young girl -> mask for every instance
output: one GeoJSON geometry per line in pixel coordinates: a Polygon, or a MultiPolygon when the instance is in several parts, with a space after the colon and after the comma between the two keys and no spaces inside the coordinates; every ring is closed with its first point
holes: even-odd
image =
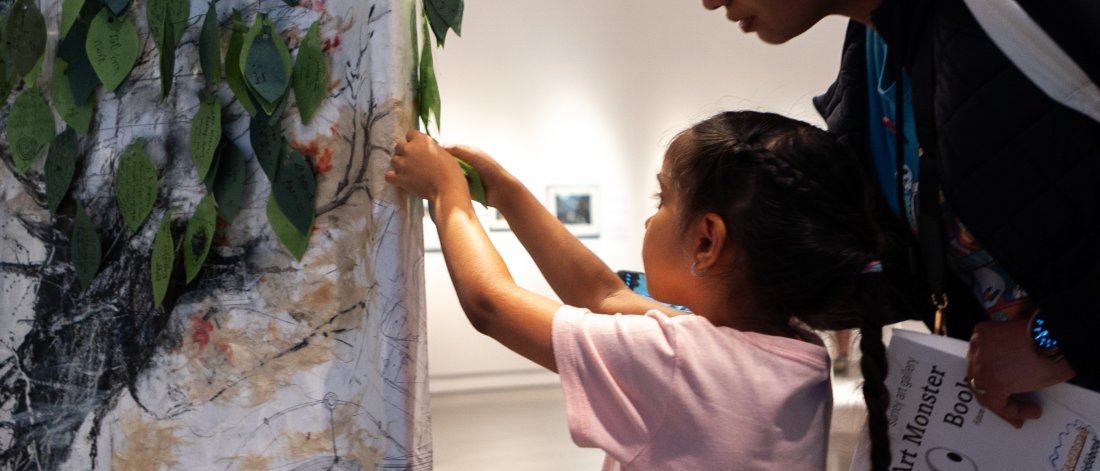
{"type": "Polygon", "coordinates": [[[651,294],[659,300],[691,308],[689,316],[631,292],[614,273],[549,214],[525,187],[485,154],[469,147],[440,148],[431,138],[414,131],[397,147],[386,180],[432,202],[445,260],[463,308],[474,328],[561,376],[571,434],[578,446],[602,448],[607,454],[603,469],[649,470],[824,469],[832,404],[828,356],[818,337],[807,329],[862,328],[863,371],[876,451],[888,454],[885,427],[884,349],[880,340],[882,297],[877,294],[879,234],[867,215],[865,187],[856,161],[826,133],[810,125],[770,113],[727,112],[701,122],[673,139],[657,178],[661,189],[657,212],[647,220],[642,256],[651,294]],[[452,155],[470,163],[482,176],[490,204],[501,212],[562,301],[549,299],[516,286],[474,214],[466,182],[452,155]]]}

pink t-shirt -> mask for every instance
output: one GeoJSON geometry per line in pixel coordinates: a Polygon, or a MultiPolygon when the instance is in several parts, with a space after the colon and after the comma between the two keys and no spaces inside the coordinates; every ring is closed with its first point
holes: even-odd
{"type": "Polygon", "coordinates": [[[603,470],[824,470],[832,403],[827,351],[820,344],[715,326],[702,316],[689,315],[670,317],[656,310],[642,315],[604,315],[565,305],[556,312],[553,322],[553,347],[565,398],[567,417],[573,441],[581,447],[599,447],[607,453],[603,470]]]}

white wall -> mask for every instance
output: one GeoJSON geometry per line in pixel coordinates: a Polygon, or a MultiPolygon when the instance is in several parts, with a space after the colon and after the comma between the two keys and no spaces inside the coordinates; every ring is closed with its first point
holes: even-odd
{"type": "MultiPolygon", "coordinates": [[[[625,0],[480,0],[467,2],[462,37],[449,36],[445,48],[435,56],[442,97],[441,142],[471,144],[486,150],[542,197],[548,185],[599,185],[602,235],[584,242],[615,269],[642,269],[640,254],[644,220],[654,208],[655,176],[667,141],[679,130],[725,109],[751,109],[777,112],[821,124],[809,99],[829,86],[837,71],[845,21],[831,17],[803,36],[782,46],[767,46],[726,20],[723,11],[706,11],[699,1],[625,0]]],[[[556,377],[472,330],[460,309],[440,253],[428,253],[425,260],[431,388],[433,392],[556,381],[556,377]]],[[[492,238],[520,284],[538,292],[554,296],[511,232],[492,232],[492,238]]]]}

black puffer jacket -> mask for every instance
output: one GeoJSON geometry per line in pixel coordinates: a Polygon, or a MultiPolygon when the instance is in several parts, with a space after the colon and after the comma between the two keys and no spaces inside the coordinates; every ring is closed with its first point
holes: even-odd
{"type": "MultiPolygon", "coordinates": [[[[1074,382],[1100,391],[1100,235],[1100,124],[1050,99],[1010,62],[980,28],[962,0],[886,0],[872,15],[874,24],[913,79],[913,93],[918,131],[925,154],[937,153],[941,163],[940,179],[949,206],[994,258],[1025,288],[1049,321],[1051,330],[1077,374],[1074,382]]],[[[854,23],[849,26],[838,81],[814,101],[832,132],[872,163],[867,147],[867,94],[864,26],[854,23]]],[[[1096,83],[1100,82],[1100,36],[1093,33],[1100,24],[1100,3],[1095,0],[1017,0],[1096,83]]],[[[983,312],[958,280],[949,280],[953,309],[949,310],[951,335],[965,339],[983,312]]],[[[910,297],[915,314],[926,319],[932,314],[919,267],[910,264],[911,273],[894,269],[891,279],[910,297]]],[[[903,254],[891,256],[894,268],[915,258],[903,254]]],[[[897,224],[895,228],[911,249],[916,245],[897,224]]]]}

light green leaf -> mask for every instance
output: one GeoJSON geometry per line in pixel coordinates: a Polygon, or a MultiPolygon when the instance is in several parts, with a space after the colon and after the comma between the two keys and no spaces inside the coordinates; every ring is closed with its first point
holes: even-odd
{"type": "Polygon", "coordinates": [[[17,172],[21,174],[26,172],[33,164],[45,146],[52,140],[55,130],[55,122],[52,114],[45,100],[37,88],[30,88],[21,93],[14,102],[7,120],[7,133],[8,143],[15,166],[17,172]]]}
{"type": "Polygon", "coordinates": [[[157,172],[145,149],[145,141],[139,138],[129,145],[124,151],[120,158],[115,178],[115,189],[122,218],[132,232],[136,232],[142,225],[155,204],[158,191],[157,172]]]}
{"type": "Polygon", "coordinates": [[[166,294],[173,271],[175,252],[175,245],[171,231],[171,223],[172,211],[168,210],[163,217],[153,243],[153,248],[150,260],[150,273],[154,306],[160,307],[166,294]]]}
{"type": "Polygon", "coordinates": [[[225,68],[226,82],[236,98],[249,115],[255,117],[257,113],[257,107],[250,95],[247,86],[244,81],[241,55],[245,34],[248,30],[241,20],[239,11],[234,10],[232,17],[233,23],[233,30],[225,59],[225,68]]]}
{"type": "Polygon", "coordinates": [[[101,243],[95,227],[86,213],[84,207],[78,201],[77,209],[70,238],[70,256],[78,279],[84,289],[88,288],[95,277],[101,262],[101,243]]]}
{"type": "Polygon", "coordinates": [[[250,122],[250,139],[254,152],[261,167],[270,182],[275,183],[281,158],[285,150],[286,145],[281,126],[277,121],[273,123],[261,118],[253,118],[250,122]]]}
{"type": "Polygon", "coordinates": [[[455,158],[467,180],[470,193],[473,200],[481,203],[484,207],[489,208],[488,204],[486,192],[484,185],[479,173],[468,163],[460,159],[455,158]]]}
{"type": "Polygon", "coordinates": [[[88,99],[82,104],[77,104],[72,94],[72,88],[70,84],[71,77],[68,76],[68,65],[64,60],[57,58],[54,64],[54,72],[51,84],[51,90],[54,104],[60,117],[79,134],[84,134],[88,132],[93,114],[94,101],[88,99]]]}
{"type": "Polygon", "coordinates": [[[198,273],[208,254],[213,241],[216,224],[216,211],[213,196],[207,194],[197,206],[194,214],[188,224],[183,241],[183,257],[187,283],[191,282],[198,273]]]}
{"type": "Polygon", "coordinates": [[[55,136],[50,145],[45,166],[45,180],[48,206],[50,211],[56,214],[57,210],[69,189],[76,169],[77,153],[77,137],[75,131],[68,127],[65,131],[55,136]]]}
{"type": "Polygon", "coordinates": [[[226,143],[228,148],[219,160],[217,174],[213,186],[213,191],[219,212],[227,222],[231,223],[235,218],[243,204],[244,188],[247,177],[246,155],[232,143],[226,143]]]}
{"type": "Polygon", "coordinates": [[[293,73],[294,77],[293,87],[302,121],[307,124],[311,121],[313,115],[326,94],[328,85],[327,68],[319,32],[319,24],[315,22],[310,28],[299,48],[293,73]]]}
{"type": "Polygon", "coordinates": [[[439,129],[440,124],[441,102],[438,86],[435,75],[428,26],[426,22],[423,27],[424,42],[421,53],[419,72],[418,94],[417,95],[420,118],[424,124],[425,130],[429,130],[430,115],[435,114],[436,129],[439,129]]]}
{"type": "Polygon", "coordinates": [[[316,189],[316,182],[311,165],[300,153],[295,150],[291,149],[282,157],[275,182],[272,186],[272,191],[281,211],[300,233],[306,234],[312,230],[316,189]]]}
{"type": "Polygon", "coordinates": [[[130,0],[102,0],[115,17],[121,16],[122,14],[130,4],[130,0]]]}
{"type": "Polygon", "coordinates": [[[270,224],[274,232],[279,239],[288,250],[297,260],[301,261],[306,251],[312,231],[310,231],[305,234],[300,233],[285,215],[284,215],[274,197],[275,196],[271,196],[268,201],[266,213],[270,224]]]}
{"type": "Polygon", "coordinates": [[[263,15],[259,15],[254,26],[245,37],[242,49],[243,73],[246,83],[255,94],[269,114],[277,107],[279,101],[287,92],[291,76],[291,58],[286,45],[270,20],[263,15]]]}
{"type": "Polygon", "coordinates": [[[200,61],[205,79],[208,92],[214,92],[221,79],[221,59],[219,26],[215,4],[213,0],[211,0],[206,14],[201,32],[199,45],[200,61]]]}
{"type": "Polygon", "coordinates": [[[216,95],[211,95],[202,100],[200,107],[192,122],[190,142],[191,157],[195,165],[200,180],[205,179],[210,168],[221,139],[221,104],[216,95]]]}
{"type": "Polygon", "coordinates": [[[90,25],[86,45],[86,50],[93,68],[107,90],[114,91],[126,78],[132,70],[138,56],[139,48],[139,39],[135,28],[127,17],[116,18],[105,8],[95,17],[90,25]]]}
{"type": "Polygon", "coordinates": [[[79,16],[79,14],[84,4],[85,0],[64,0],[62,8],[61,37],[64,37],[79,16]]]}
{"type": "MultiPolygon", "coordinates": [[[[29,76],[35,68],[42,56],[46,46],[46,27],[45,20],[35,1],[31,0],[17,0],[11,7],[4,30],[4,44],[12,60],[12,66],[16,74],[21,77],[29,76]]],[[[33,77],[28,77],[27,83],[34,84],[33,77]]]]}

